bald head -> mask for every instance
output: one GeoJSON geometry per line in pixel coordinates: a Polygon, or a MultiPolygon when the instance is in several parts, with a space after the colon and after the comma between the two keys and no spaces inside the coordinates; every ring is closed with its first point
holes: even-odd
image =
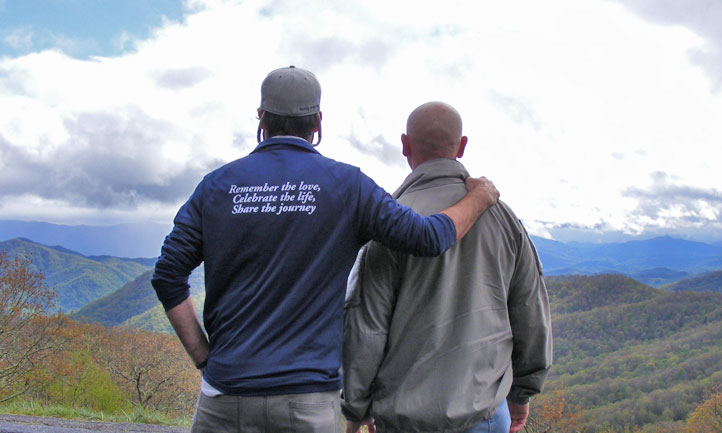
{"type": "Polygon", "coordinates": [[[442,158],[454,159],[461,156],[467,140],[462,134],[462,120],[458,112],[451,106],[442,102],[429,102],[418,107],[411,113],[407,121],[406,134],[402,135],[402,142],[404,146],[404,154],[407,158],[412,169],[421,163],[431,159],[442,158]]]}

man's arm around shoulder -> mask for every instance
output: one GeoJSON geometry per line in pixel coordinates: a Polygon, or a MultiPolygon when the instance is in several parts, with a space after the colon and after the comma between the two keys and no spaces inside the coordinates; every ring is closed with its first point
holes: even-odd
{"type": "Polygon", "coordinates": [[[456,241],[459,241],[471,228],[479,217],[490,207],[496,204],[499,198],[499,193],[493,183],[484,177],[478,178],[472,178],[470,177],[466,179],[467,193],[462,199],[452,206],[439,212],[446,215],[452,220],[456,229],[456,241]]]}

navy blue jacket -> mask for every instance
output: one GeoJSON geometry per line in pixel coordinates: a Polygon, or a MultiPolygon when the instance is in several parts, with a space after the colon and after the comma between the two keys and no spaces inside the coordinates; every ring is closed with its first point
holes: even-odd
{"type": "Polygon", "coordinates": [[[201,262],[205,263],[206,294],[203,319],[210,344],[210,355],[203,378],[216,389],[233,395],[265,395],[313,392],[341,389],[339,372],[343,329],[343,304],[347,277],[360,247],[369,240],[376,240],[393,248],[421,256],[438,256],[454,243],[456,234],[452,220],[441,214],[423,217],[400,205],[357,168],[322,156],[304,140],[293,137],[275,137],[261,143],[250,155],[232,162],[206,175],[190,198],[177,213],[172,231],[166,238],[151,282],[166,311],[183,302],[189,295],[188,276],[201,262]]]}

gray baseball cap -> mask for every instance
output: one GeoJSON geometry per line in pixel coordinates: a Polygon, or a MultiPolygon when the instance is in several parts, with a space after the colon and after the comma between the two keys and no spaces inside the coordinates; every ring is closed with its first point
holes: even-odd
{"type": "Polygon", "coordinates": [[[282,116],[296,117],[309,115],[320,112],[321,87],[316,77],[312,72],[293,66],[277,69],[269,73],[262,83],[261,90],[261,102],[260,109],[282,116]]]}

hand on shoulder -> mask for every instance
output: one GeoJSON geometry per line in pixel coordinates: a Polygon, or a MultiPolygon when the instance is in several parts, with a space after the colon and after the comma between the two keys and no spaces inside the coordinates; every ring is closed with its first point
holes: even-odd
{"type": "Polygon", "coordinates": [[[493,182],[482,176],[479,178],[467,177],[465,181],[467,189],[470,193],[472,192],[478,194],[483,201],[484,199],[489,207],[494,205],[498,202],[500,195],[493,182]]]}

